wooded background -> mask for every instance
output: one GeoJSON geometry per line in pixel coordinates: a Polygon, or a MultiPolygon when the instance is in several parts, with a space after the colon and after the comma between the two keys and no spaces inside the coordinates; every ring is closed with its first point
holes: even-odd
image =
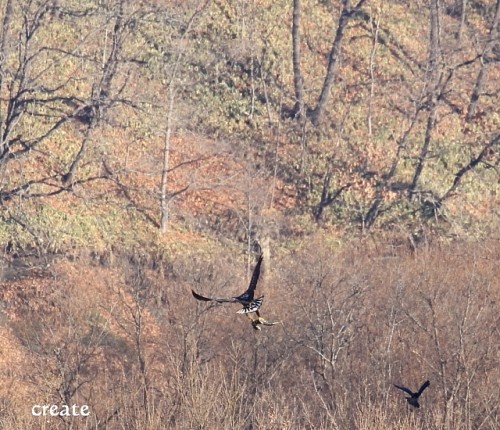
{"type": "Polygon", "coordinates": [[[340,428],[499,429],[499,354],[498,213],[500,124],[499,105],[500,75],[499,0],[376,0],[264,1],[0,0],[0,238],[2,263],[0,293],[0,391],[0,420],[3,428],[40,428],[42,421],[31,416],[32,404],[89,404],[92,419],[50,419],[45,428],[340,428]],[[283,324],[254,333],[246,319],[234,314],[235,308],[200,305],[191,298],[189,289],[229,296],[241,293],[260,249],[266,252],[264,315],[283,324]],[[393,382],[416,388],[426,379],[432,380],[418,412],[409,411],[401,393],[391,389],[393,382]]]}

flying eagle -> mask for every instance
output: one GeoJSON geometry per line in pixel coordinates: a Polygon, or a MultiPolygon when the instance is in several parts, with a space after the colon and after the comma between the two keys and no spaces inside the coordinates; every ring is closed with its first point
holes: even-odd
{"type": "Polygon", "coordinates": [[[214,301],[220,303],[239,303],[243,305],[243,308],[236,313],[247,314],[257,312],[262,304],[264,295],[254,299],[254,294],[260,274],[261,265],[264,257],[261,254],[254,269],[250,283],[246,291],[238,296],[227,298],[213,298],[205,297],[192,290],[192,293],[195,299],[202,301],[214,301]]]}
{"type": "Polygon", "coordinates": [[[421,407],[418,401],[418,400],[421,395],[426,388],[430,385],[430,380],[426,380],[421,386],[417,392],[413,392],[409,389],[403,386],[395,385],[394,386],[399,389],[407,393],[411,397],[406,397],[407,402],[411,405],[417,408],[421,407]]]}

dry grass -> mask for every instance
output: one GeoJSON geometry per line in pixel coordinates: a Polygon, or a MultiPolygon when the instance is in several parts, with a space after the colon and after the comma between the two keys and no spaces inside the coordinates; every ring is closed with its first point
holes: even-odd
{"type": "Polygon", "coordinates": [[[499,284],[496,243],[476,245],[460,244],[408,253],[383,247],[374,252],[359,246],[347,247],[340,253],[315,242],[286,255],[275,256],[263,282],[266,298],[262,314],[268,319],[281,320],[283,324],[256,332],[230,305],[210,308],[191,299],[188,288],[232,294],[244,285],[242,264],[218,255],[202,258],[173,256],[162,270],[140,262],[119,260],[113,268],[62,262],[54,265],[50,286],[40,280],[42,288],[29,290],[23,304],[13,292],[20,281],[4,281],[1,291],[5,312],[1,328],[3,338],[9,332],[10,349],[3,343],[0,373],[3,381],[0,393],[0,426],[5,429],[30,428],[243,429],[499,429],[500,415],[500,349],[499,284]],[[67,419],[31,417],[31,405],[37,403],[90,405],[91,417],[67,419]],[[401,383],[415,388],[428,377],[432,386],[423,394],[421,410],[411,410],[392,383],[401,383]],[[24,369],[16,368],[21,353],[24,369]],[[9,350],[16,354],[9,363],[9,350]]]}

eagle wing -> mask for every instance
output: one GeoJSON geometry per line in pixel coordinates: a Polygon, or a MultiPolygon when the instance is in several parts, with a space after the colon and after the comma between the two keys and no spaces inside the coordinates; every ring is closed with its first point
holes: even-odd
{"type": "Polygon", "coordinates": [[[227,298],[209,298],[201,295],[192,290],[192,294],[195,299],[202,301],[215,301],[219,303],[233,303],[237,301],[233,298],[225,299],[227,298]]]}
{"type": "Polygon", "coordinates": [[[430,381],[428,380],[424,382],[417,393],[417,397],[419,397],[423,392],[430,384],[430,381]]]}
{"type": "Polygon", "coordinates": [[[261,269],[261,265],[263,260],[263,255],[261,254],[254,269],[250,283],[246,291],[240,295],[234,298],[238,301],[251,303],[253,299],[255,290],[259,279],[261,269]]]}
{"type": "Polygon", "coordinates": [[[395,387],[405,392],[411,396],[413,397],[414,395],[414,393],[409,389],[403,386],[396,385],[394,384],[395,387]]]}

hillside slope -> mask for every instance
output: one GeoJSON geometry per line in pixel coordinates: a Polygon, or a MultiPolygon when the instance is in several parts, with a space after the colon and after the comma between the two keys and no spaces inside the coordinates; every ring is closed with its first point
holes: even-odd
{"type": "Polygon", "coordinates": [[[499,74],[497,45],[498,4],[489,0],[468,5],[463,14],[456,4],[381,2],[296,2],[295,11],[287,1],[234,4],[230,2],[185,2],[166,5],[120,0],[105,6],[91,0],[83,4],[69,0],[60,2],[7,2],[2,10],[3,22],[0,124],[3,136],[0,149],[2,217],[0,240],[11,248],[42,248],[40,252],[68,252],[75,247],[98,245],[101,249],[132,244],[126,239],[152,241],[158,229],[221,237],[234,236],[246,243],[265,233],[275,238],[304,236],[322,228],[335,234],[372,231],[376,234],[398,231],[403,237],[425,239],[426,235],[485,237],[496,228],[498,201],[498,102],[499,74]]]}
{"type": "Polygon", "coordinates": [[[395,0],[257,1],[5,0],[0,5],[0,370],[0,427],[7,429],[109,428],[324,429],[497,429],[500,421],[498,223],[499,107],[499,1],[399,1],[395,0]],[[265,269],[259,283],[265,297],[261,315],[280,324],[256,332],[234,306],[197,303],[190,292],[229,297],[244,291],[258,253],[265,252],[265,269]],[[33,416],[32,405],[68,405],[89,406],[90,417],[33,416]],[[415,387],[430,378],[420,411],[411,411],[392,384],[415,387]]]}

